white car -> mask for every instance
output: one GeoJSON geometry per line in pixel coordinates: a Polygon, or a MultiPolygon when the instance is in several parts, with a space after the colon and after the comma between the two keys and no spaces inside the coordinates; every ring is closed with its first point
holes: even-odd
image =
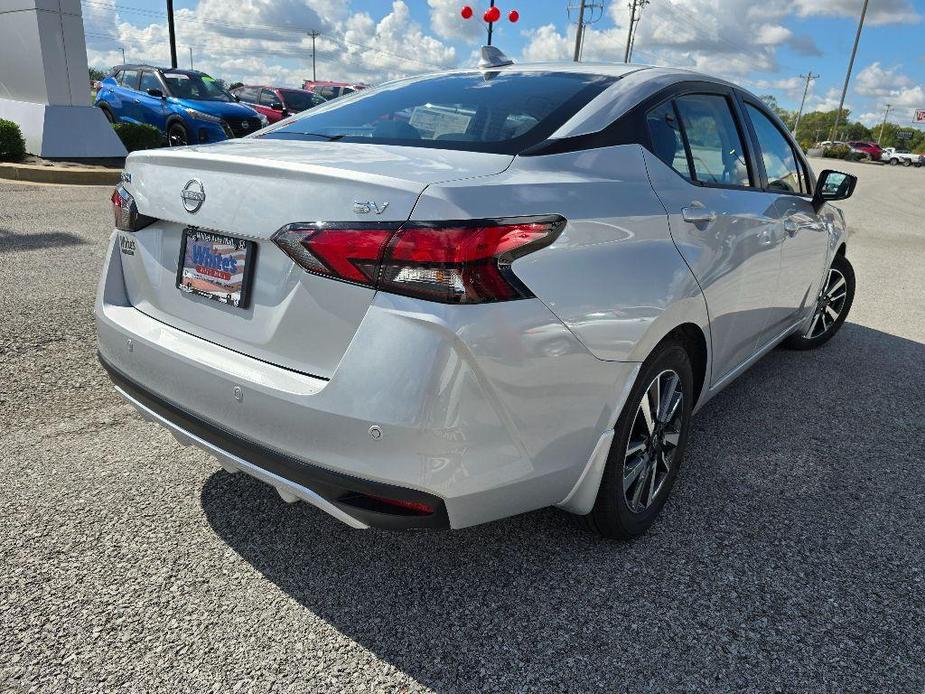
{"type": "Polygon", "coordinates": [[[230,472],[242,471],[272,484],[286,501],[305,500],[356,528],[461,528],[552,505],[580,514],[602,535],[629,539],[647,530],[678,476],[693,413],[778,343],[805,350],[823,344],[842,326],[855,290],[842,214],[828,203],[851,195],[856,178],[831,170],[816,177],[785,126],[757,97],[727,82],[686,71],[628,65],[515,65],[489,50],[483,67],[411,78],[340,98],[244,138],[218,144],[132,153],[112,203],[116,222],[95,305],[100,359],[124,397],[184,442],[202,446],[230,472]]]}
{"type": "Polygon", "coordinates": [[[883,153],[880,160],[894,166],[901,164],[904,166],[912,166],[921,167],[925,161],[925,156],[909,152],[908,150],[903,150],[891,147],[883,148],[883,153]]]}

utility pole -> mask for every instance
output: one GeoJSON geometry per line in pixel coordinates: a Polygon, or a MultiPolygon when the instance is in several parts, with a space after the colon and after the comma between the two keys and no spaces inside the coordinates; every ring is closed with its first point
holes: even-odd
{"type": "Polygon", "coordinates": [[[193,56],[193,54],[192,47],[188,47],[189,54],[190,70],[194,69],[193,56]]]}
{"type": "Polygon", "coordinates": [[[810,71],[805,75],[800,75],[800,77],[805,79],[804,91],[799,109],[795,122],[793,130],[793,135],[794,139],[797,139],[797,134],[799,125],[804,108],[809,88],[812,80],[818,79],[820,75],[815,75],[810,71]]]}
{"type": "Polygon", "coordinates": [[[122,63],[125,64],[126,62],[125,51],[124,47],[120,47],[120,48],[122,55],[122,63]]]}
{"type": "Polygon", "coordinates": [[[836,139],[836,135],[849,83],[864,22],[869,0],[864,0],[856,34],[847,72],[839,104],[831,134],[829,139],[833,141],[836,139]]]}
{"type": "Polygon", "coordinates": [[[580,0],[578,12],[577,30],[576,35],[574,53],[574,62],[580,62],[581,45],[584,28],[584,19],[586,3],[586,0],[580,0]]]}
{"type": "Polygon", "coordinates": [[[175,69],[177,68],[177,57],[175,31],[174,20],[174,13],[173,0],[167,0],[167,13],[168,23],[169,39],[171,55],[171,67],[175,69]]]}
{"type": "Polygon", "coordinates": [[[634,26],[631,26],[630,30],[630,34],[628,58],[625,62],[628,62],[632,60],[632,56],[635,43],[636,30],[638,29],[638,25],[641,18],[642,9],[651,2],[649,0],[637,0],[638,8],[638,15],[636,16],[634,26]]]}
{"type": "Polygon", "coordinates": [[[631,0],[630,5],[631,12],[624,56],[624,64],[629,62],[630,47],[635,21],[636,10],[637,4],[637,0],[631,0]]]}
{"type": "Polygon", "coordinates": [[[882,122],[878,137],[878,145],[882,141],[883,135],[883,131],[889,114],[892,109],[892,105],[887,103],[883,122],[882,122]]]}
{"type": "Polygon", "coordinates": [[[320,34],[315,29],[308,33],[312,40],[312,82],[316,81],[316,62],[315,45],[316,39],[320,34]]]}

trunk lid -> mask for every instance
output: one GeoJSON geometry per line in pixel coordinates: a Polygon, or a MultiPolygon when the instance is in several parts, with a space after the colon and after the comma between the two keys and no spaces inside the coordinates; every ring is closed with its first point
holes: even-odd
{"type": "Polygon", "coordinates": [[[159,220],[134,234],[134,253],[121,255],[130,302],[139,310],[167,324],[233,350],[299,372],[329,378],[349,345],[375,293],[373,289],[308,274],[268,239],[280,228],[292,222],[401,222],[408,219],[419,195],[428,184],[498,173],[510,165],[512,156],[385,145],[245,139],[210,146],[142,152],[131,155],[125,168],[132,178],[124,185],[134,198],[140,213],[159,220]],[[176,289],[176,281],[184,230],[190,226],[256,242],[248,307],[238,308],[176,289]],[[205,198],[196,213],[187,212],[180,193],[192,178],[200,181],[205,198]],[[355,202],[374,202],[382,212],[357,213],[355,202]]]}

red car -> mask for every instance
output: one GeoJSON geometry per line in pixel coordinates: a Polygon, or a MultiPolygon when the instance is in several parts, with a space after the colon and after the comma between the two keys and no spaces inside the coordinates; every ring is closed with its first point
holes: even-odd
{"type": "Polygon", "coordinates": [[[325,102],[325,98],[309,90],[258,85],[244,85],[232,90],[232,94],[236,97],[239,102],[246,104],[266,116],[271,124],[291,115],[308,109],[325,102]]]}
{"type": "Polygon", "coordinates": [[[303,89],[309,90],[327,99],[331,99],[363,89],[367,88],[368,85],[357,83],[352,83],[328,81],[316,81],[306,80],[303,84],[303,89]]]}
{"type": "Polygon", "coordinates": [[[881,147],[875,143],[859,141],[850,141],[845,143],[855,152],[869,157],[872,161],[880,161],[883,151],[881,147]]]}

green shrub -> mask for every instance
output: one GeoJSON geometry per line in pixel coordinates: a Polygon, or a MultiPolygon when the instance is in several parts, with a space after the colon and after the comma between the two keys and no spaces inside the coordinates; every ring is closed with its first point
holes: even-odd
{"type": "Polygon", "coordinates": [[[8,161],[15,162],[20,161],[24,158],[26,153],[24,140],[19,126],[15,123],[8,120],[0,119],[0,161],[8,161]]]}
{"type": "Polygon", "coordinates": [[[116,123],[113,127],[126,149],[130,152],[161,147],[164,143],[164,137],[158,129],[150,125],[127,123],[116,123]]]}
{"type": "Polygon", "coordinates": [[[852,161],[861,159],[864,156],[853,152],[849,146],[845,145],[833,145],[835,146],[824,147],[823,154],[824,157],[840,159],[852,161]]]}

